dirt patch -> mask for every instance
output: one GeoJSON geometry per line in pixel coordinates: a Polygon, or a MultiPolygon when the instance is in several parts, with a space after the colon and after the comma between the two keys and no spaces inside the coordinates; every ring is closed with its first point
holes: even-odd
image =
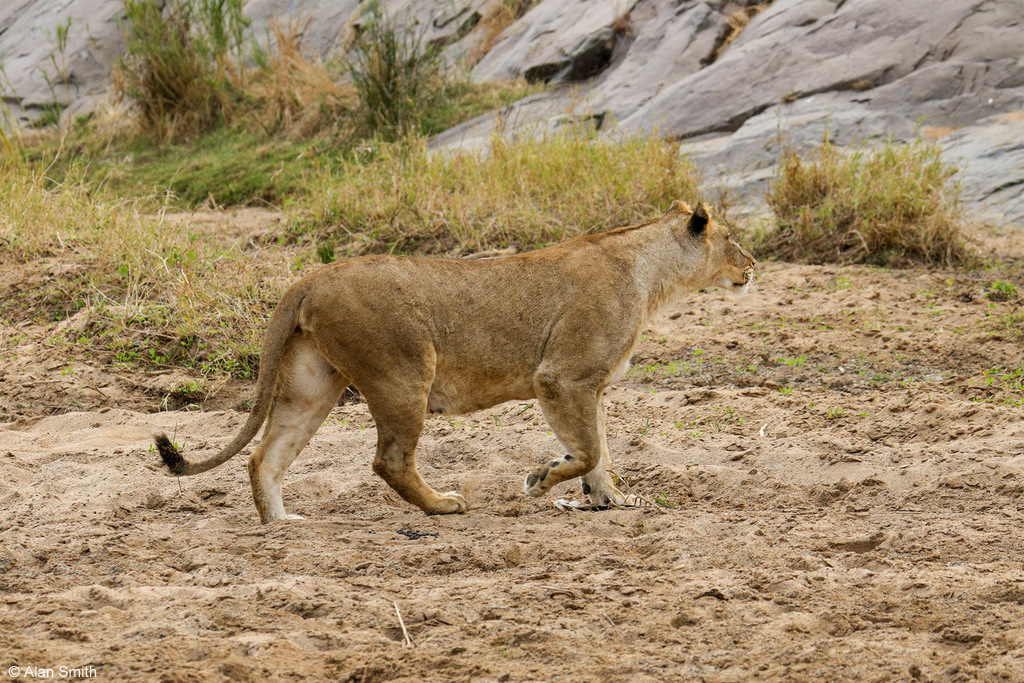
{"type": "Polygon", "coordinates": [[[992,287],[998,279],[1024,289],[1018,264],[970,271],[927,272],[766,264],[754,296],[695,295],[646,332],[629,377],[608,395],[608,429],[617,475],[659,506],[597,513],[559,512],[550,503],[557,496],[582,497],[576,486],[563,485],[540,501],[522,496],[521,477],[558,448],[534,403],[511,403],[467,417],[429,420],[420,447],[423,476],[440,490],[459,488],[472,504],[468,515],[427,518],[400,500],[369,470],[375,435],[365,404],[338,406],[288,473],[285,505],[308,520],[258,526],[242,456],[210,474],[177,482],[158,471],[149,434],[164,429],[195,458],[226,444],[246,415],[236,409],[249,385],[237,382],[210,392],[197,411],[158,412],[178,384],[196,379],[183,371],[133,373],[54,342],[53,320],[30,319],[0,327],[0,503],[0,665],[95,668],[99,680],[564,680],[623,681],[1020,680],[1024,667],[1024,408],[1022,337],[1008,321],[1021,309],[1020,297],[992,287]]]}

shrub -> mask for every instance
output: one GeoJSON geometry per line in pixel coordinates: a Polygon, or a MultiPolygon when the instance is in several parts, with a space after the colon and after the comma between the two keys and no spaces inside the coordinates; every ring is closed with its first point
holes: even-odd
{"type": "Polygon", "coordinates": [[[210,129],[223,121],[232,96],[232,75],[236,76],[248,21],[242,13],[242,0],[171,0],[165,3],[154,0],[124,0],[126,51],[116,67],[114,81],[117,92],[133,103],[142,129],[160,140],[170,137],[194,135],[210,129]]]}
{"type": "Polygon", "coordinates": [[[958,168],[942,161],[938,147],[923,140],[904,145],[891,141],[873,149],[862,148],[848,153],[835,147],[827,140],[806,160],[793,151],[785,152],[765,198],[774,214],[774,225],[760,238],[758,250],[782,259],[812,262],[861,262],[898,265],[914,262],[947,265],[963,261],[967,254],[961,231],[962,217],[959,200],[958,168]]]}
{"type": "Polygon", "coordinates": [[[114,72],[115,90],[134,107],[141,131],[159,141],[192,138],[222,125],[237,125],[260,135],[308,136],[325,131],[335,132],[350,109],[354,99],[351,89],[337,85],[323,65],[306,59],[301,52],[300,38],[302,29],[299,21],[271,24],[266,46],[261,46],[250,32],[250,20],[243,12],[243,0],[124,0],[127,49],[114,72]]]}
{"type": "Polygon", "coordinates": [[[259,66],[248,78],[249,108],[244,117],[249,129],[267,136],[277,135],[292,138],[308,138],[326,133],[334,135],[351,133],[350,115],[355,103],[355,92],[351,85],[338,83],[321,63],[309,60],[303,55],[301,47],[302,23],[298,20],[284,23],[273,21],[269,24],[271,43],[268,49],[259,51],[259,66]]]}
{"type": "Polygon", "coordinates": [[[358,27],[346,62],[359,100],[359,115],[365,132],[371,135],[376,134],[387,140],[393,140],[418,129],[424,112],[446,97],[449,86],[442,68],[439,53],[435,47],[424,43],[421,35],[413,31],[399,29],[377,2],[370,2],[365,9],[366,22],[358,27]]]}
{"type": "Polygon", "coordinates": [[[667,209],[673,199],[697,200],[697,174],[691,163],[679,154],[677,145],[651,138],[608,141],[577,129],[539,139],[493,139],[489,152],[449,151],[430,152],[422,140],[380,143],[354,151],[355,158],[340,167],[328,169],[310,187],[315,228],[346,242],[353,253],[391,250],[452,251],[461,252],[516,245],[525,248],[550,243],[585,232],[594,232],[651,219],[667,209]]]}

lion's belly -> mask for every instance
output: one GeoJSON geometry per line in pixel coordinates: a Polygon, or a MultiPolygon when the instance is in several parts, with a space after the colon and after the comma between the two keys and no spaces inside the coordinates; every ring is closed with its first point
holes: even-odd
{"type": "Polygon", "coordinates": [[[485,409],[510,400],[525,400],[535,397],[531,377],[478,368],[460,370],[438,366],[428,398],[428,411],[437,414],[463,414],[485,409]]]}

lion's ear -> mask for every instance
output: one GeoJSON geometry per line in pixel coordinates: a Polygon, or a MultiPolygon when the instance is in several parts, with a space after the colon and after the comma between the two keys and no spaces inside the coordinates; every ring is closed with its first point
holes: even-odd
{"type": "Polygon", "coordinates": [[[710,219],[708,208],[704,202],[699,202],[696,209],[692,213],[688,225],[690,233],[695,236],[699,236],[703,234],[710,219]]]}
{"type": "Polygon", "coordinates": [[[681,200],[674,200],[672,203],[668,212],[669,214],[676,213],[692,213],[692,210],[689,205],[685,202],[681,200]]]}

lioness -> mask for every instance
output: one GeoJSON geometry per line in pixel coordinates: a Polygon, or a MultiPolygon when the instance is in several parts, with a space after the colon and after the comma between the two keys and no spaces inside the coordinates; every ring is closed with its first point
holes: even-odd
{"type": "Polygon", "coordinates": [[[731,238],[728,229],[711,221],[707,206],[701,202],[694,211],[678,200],[663,218],[646,224],[583,236],[525,254],[485,260],[462,260],[383,256],[360,257],[333,263],[302,278],[284,294],[269,322],[262,351],[254,405],[247,422],[227,447],[208,461],[186,462],[164,434],[155,438],[159,453],[173,475],[194,475],[225,463],[252,440],[265,420],[264,437],[249,459],[248,468],[256,506],[262,522],[287,518],[281,497],[285,471],[327,416],[347,386],[354,385],[364,397],[377,428],[378,443],[373,468],[400,496],[429,514],[465,512],[468,503],[458,492],[437,493],[423,481],[416,469],[415,452],[427,411],[440,414],[468,413],[511,400],[536,399],[566,454],[534,470],[525,478],[525,493],[538,497],[562,481],[580,476],[583,490],[594,506],[621,505],[626,499],[610,478],[603,401],[604,390],[626,372],[632,352],[649,318],[680,295],[714,285],[745,292],[752,281],[755,260],[731,238]]]}

